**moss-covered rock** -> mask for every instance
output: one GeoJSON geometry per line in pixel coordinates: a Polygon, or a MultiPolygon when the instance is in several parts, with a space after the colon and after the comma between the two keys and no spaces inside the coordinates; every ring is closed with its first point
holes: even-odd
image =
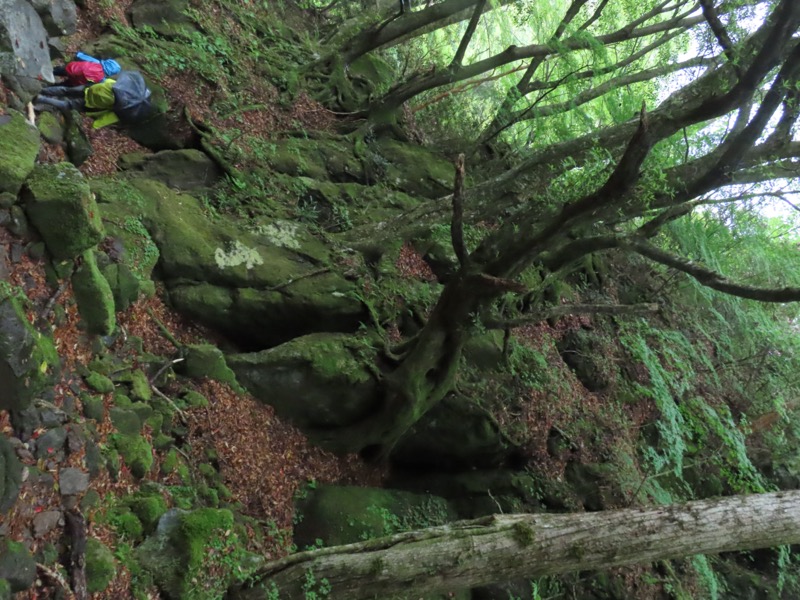
{"type": "Polygon", "coordinates": [[[131,372],[130,384],[131,388],[130,393],[132,399],[136,401],[147,402],[152,398],[152,390],[147,377],[141,370],[138,369],[131,372]]]}
{"type": "Polygon", "coordinates": [[[85,377],[85,381],[88,387],[93,390],[100,393],[110,393],[114,391],[114,382],[108,377],[96,372],[91,372],[85,377]]]}
{"type": "Polygon", "coordinates": [[[32,327],[26,316],[24,306],[24,295],[16,291],[6,283],[0,281],[0,352],[0,389],[4,390],[0,396],[0,409],[17,411],[21,411],[28,407],[32,399],[43,390],[51,386],[60,368],[59,358],[51,339],[41,334],[32,327]]]}
{"type": "Polygon", "coordinates": [[[279,415],[290,419],[313,436],[314,428],[327,429],[357,422],[377,406],[377,383],[367,366],[369,360],[374,360],[374,351],[349,334],[317,333],[295,339],[272,349],[256,353],[228,355],[228,363],[241,383],[259,400],[275,407],[279,415]]]}
{"type": "Polygon", "coordinates": [[[156,492],[148,493],[145,491],[142,491],[132,496],[127,497],[124,502],[138,518],[144,527],[144,531],[148,534],[155,530],[157,524],[162,515],[168,511],[167,503],[161,494],[156,492]]]}
{"type": "Polygon", "coordinates": [[[68,121],[66,131],[66,151],[69,161],[77,167],[81,166],[93,154],[93,149],[90,141],[83,127],[81,114],[74,110],[68,121]]]}
{"type": "Polygon", "coordinates": [[[213,555],[208,552],[210,548],[228,548],[228,552],[234,557],[245,572],[249,570],[248,563],[253,566],[253,557],[244,552],[241,547],[236,547],[236,536],[229,533],[234,529],[233,515],[229,510],[208,508],[189,512],[173,509],[164,514],[160,519],[156,533],[137,548],[136,554],[142,567],[151,573],[156,584],[171,598],[191,598],[214,597],[215,593],[224,591],[236,573],[228,566],[213,563],[213,555]],[[208,568],[215,565],[215,572],[212,576],[208,568]]]}
{"type": "Polygon", "coordinates": [[[44,111],[39,114],[37,118],[37,127],[43,139],[51,144],[59,144],[63,141],[64,135],[64,127],[63,120],[58,117],[55,112],[44,111]]]}
{"type": "Polygon", "coordinates": [[[457,518],[447,501],[440,497],[386,489],[323,485],[307,492],[307,497],[299,501],[297,507],[303,518],[295,527],[294,540],[299,547],[317,545],[319,540],[326,546],[345,544],[404,531],[444,524],[457,518]]]}
{"type": "Polygon", "coordinates": [[[93,334],[108,335],[112,333],[116,327],[115,307],[113,294],[108,282],[99,270],[92,250],[88,250],[83,253],[83,259],[81,264],[75,271],[72,278],[73,289],[78,305],[79,312],[88,332],[93,334]]]}
{"type": "Polygon", "coordinates": [[[112,423],[119,432],[125,435],[135,435],[141,432],[142,425],[142,421],[138,415],[132,410],[116,407],[110,408],[110,415],[112,423]]]}
{"type": "Polygon", "coordinates": [[[455,169],[452,163],[442,155],[414,144],[405,143],[389,138],[382,138],[376,142],[374,151],[387,162],[383,181],[390,186],[401,190],[413,195],[429,198],[436,198],[451,193],[455,174],[455,169]]]}
{"type": "Polygon", "coordinates": [[[70,163],[38,164],[26,181],[22,191],[26,211],[30,220],[39,232],[53,257],[59,260],[74,258],[103,239],[104,231],[97,205],[87,183],[80,172],[70,163]]]}
{"type": "Polygon", "coordinates": [[[0,540],[0,579],[5,579],[9,584],[12,592],[20,592],[29,588],[34,583],[36,574],[36,567],[34,559],[22,543],[12,541],[7,539],[0,540]]]}
{"type": "Polygon", "coordinates": [[[130,469],[132,474],[138,478],[144,477],[149,471],[153,463],[153,452],[151,447],[145,438],[140,435],[135,435],[113,434],[111,437],[114,446],[130,469]]]}
{"type": "Polygon", "coordinates": [[[17,111],[9,109],[4,114],[0,115],[0,154],[3,158],[0,162],[0,192],[17,193],[25,180],[34,168],[35,163],[40,147],[39,134],[36,128],[31,126],[22,114],[17,111]]]}
{"type": "Polygon", "coordinates": [[[103,420],[105,413],[104,403],[102,397],[85,393],[80,396],[84,416],[88,419],[92,419],[99,422],[103,420]]]}
{"type": "Polygon", "coordinates": [[[5,437],[0,437],[0,513],[4,514],[13,506],[17,499],[22,481],[22,465],[16,455],[14,449],[5,437]]]}
{"type": "Polygon", "coordinates": [[[116,564],[112,552],[103,544],[95,538],[87,538],[86,545],[85,563],[87,591],[92,594],[104,591],[113,578],[116,573],[116,564]]]}
{"type": "Polygon", "coordinates": [[[142,523],[138,516],[128,509],[116,512],[112,517],[111,522],[116,532],[125,539],[135,542],[142,539],[144,532],[144,528],[142,523]]]}
{"type": "Polygon", "coordinates": [[[234,372],[228,366],[224,354],[217,347],[210,344],[194,344],[186,347],[184,353],[184,362],[177,364],[180,373],[189,377],[200,379],[206,377],[236,387],[238,386],[234,372]]]}
{"type": "Polygon", "coordinates": [[[182,395],[183,401],[190,407],[196,408],[208,406],[209,403],[207,398],[198,392],[191,390],[182,395]]]}
{"type": "Polygon", "coordinates": [[[199,190],[210,187],[218,181],[222,174],[220,168],[204,153],[195,149],[184,149],[182,150],[166,150],[151,154],[134,153],[123,156],[120,161],[120,167],[132,174],[141,176],[158,181],[172,188],[187,191],[199,190]]]}
{"type": "Polygon", "coordinates": [[[123,264],[112,263],[107,265],[102,269],[102,273],[109,285],[112,292],[115,307],[117,311],[122,311],[129,307],[138,298],[141,288],[141,283],[139,279],[133,272],[128,265],[123,264]]]}

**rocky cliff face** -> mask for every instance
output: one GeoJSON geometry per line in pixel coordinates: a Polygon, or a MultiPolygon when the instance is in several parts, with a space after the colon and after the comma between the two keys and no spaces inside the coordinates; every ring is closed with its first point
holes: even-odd
{"type": "Polygon", "coordinates": [[[19,108],[36,94],[42,85],[54,82],[50,58],[60,57],[61,37],[75,33],[77,22],[77,8],[71,0],[1,0],[0,5],[0,75],[4,83],[15,95],[8,101],[19,108]]]}

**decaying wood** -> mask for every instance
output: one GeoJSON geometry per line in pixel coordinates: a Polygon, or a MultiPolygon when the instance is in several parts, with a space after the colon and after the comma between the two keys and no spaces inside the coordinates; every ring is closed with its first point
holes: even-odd
{"type": "Polygon", "coordinates": [[[455,590],[501,581],[664,560],[688,556],[800,543],[800,490],[703,500],[679,505],[573,514],[520,514],[498,515],[341,546],[298,553],[266,565],[253,580],[266,587],[232,589],[231,599],[247,600],[266,599],[271,587],[287,598],[301,597],[306,574],[311,571],[316,581],[327,580],[332,590],[325,598],[353,600],[390,597],[399,593],[408,598],[443,590],[455,590]]]}

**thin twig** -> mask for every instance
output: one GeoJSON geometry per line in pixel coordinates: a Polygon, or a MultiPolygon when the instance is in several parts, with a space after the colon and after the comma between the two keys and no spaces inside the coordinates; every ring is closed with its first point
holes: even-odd
{"type": "Polygon", "coordinates": [[[57,585],[61,588],[67,600],[77,600],[69,585],[61,573],[41,563],[36,563],[37,570],[42,578],[48,580],[57,585]]]}
{"type": "Polygon", "coordinates": [[[188,422],[186,413],[176,405],[174,401],[162,392],[155,386],[151,384],[151,390],[157,395],[161,398],[169,403],[176,411],[185,425],[188,422]]]}
{"type": "Polygon", "coordinates": [[[149,382],[152,386],[158,379],[167,369],[173,365],[184,361],[184,358],[180,358],[169,361],[165,364],[149,379],[149,382]]]}

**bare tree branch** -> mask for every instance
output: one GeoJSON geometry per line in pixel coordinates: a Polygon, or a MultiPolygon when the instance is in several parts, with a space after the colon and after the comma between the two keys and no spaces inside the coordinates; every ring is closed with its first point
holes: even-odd
{"type": "Polygon", "coordinates": [[[704,16],[724,53],[730,62],[736,73],[741,77],[742,73],[735,54],[734,46],[725,28],[713,6],[713,0],[698,0],[704,16]]]}
{"type": "Polygon", "coordinates": [[[781,288],[765,288],[736,283],[732,282],[722,275],[712,270],[685,259],[661,250],[643,241],[629,241],[622,246],[636,252],[654,261],[688,274],[705,286],[730,295],[765,302],[779,303],[800,301],[800,288],[787,287],[781,288]]]}
{"type": "Polygon", "coordinates": [[[464,56],[475,31],[486,4],[486,0],[479,0],[475,7],[474,12],[466,30],[462,38],[459,46],[451,63],[450,68],[456,68],[461,67],[464,56]]]}

